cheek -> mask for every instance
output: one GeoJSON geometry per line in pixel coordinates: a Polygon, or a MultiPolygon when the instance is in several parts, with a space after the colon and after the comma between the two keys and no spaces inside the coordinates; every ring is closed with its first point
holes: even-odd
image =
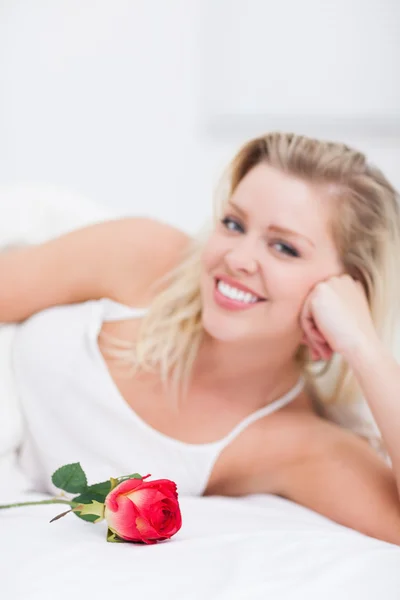
{"type": "Polygon", "coordinates": [[[263,265],[262,274],[264,280],[266,284],[267,289],[270,293],[269,295],[273,297],[290,300],[298,297],[301,292],[305,289],[306,283],[303,276],[290,265],[278,260],[268,260],[266,264],[263,265]]]}
{"type": "Polygon", "coordinates": [[[212,269],[217,266],[220,262],[223,256],[225,251],[224,246],[221,241],[214,237],[213,237],[208,240],[205,246],[202,253],[201,258],[202,267],[204,271],[208,271],[212,269]]]}
{"type": "Polygon", "coordinates": [[[296,312],[300,311],[307,296],[313,285],[313,280],[305,275],[303,271],[301,274],[299,270],[292,269],[287,265],[277,264],[273,266],[270,263],[268,272],[264,272],[264,275],[269,299],[274,300],[296,312]]]}

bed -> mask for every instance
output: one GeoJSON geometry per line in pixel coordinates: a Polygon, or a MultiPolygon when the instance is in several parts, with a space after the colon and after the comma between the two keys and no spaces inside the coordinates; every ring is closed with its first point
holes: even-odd
{"type": "MultiPolygon", "coordinates": [[[[63,509],[61,505],[31,506],[0,511],[1,596],[9,600],[34,600],[82,598],[108,599],[114,595],[150,599],[154,598],[243,600],[270,599],[323,600],[338,599],[400,599],[400,547],[371,538],[337,524],[305,508],[279,497],[268,495],[252,495],[238,498],[219,497],[179,497],[183,522],[181,530],[170,540],[151,546],[106,543],[106,523],[92,525],[71,515],[50,524],[50,520],[63,509]]],[[[3,251],[15,244],[36,243],[78,226],[113,216],[89,201],[62,190],[13,186],[0,189],[1,224],[0,245],[3,251]]],[[[41,500],[49,497],[31,489],[29,481],[18,468],[17,456],[24,429],[8,358],[16,324],[0,325],[0,503],[41,500]]]]}

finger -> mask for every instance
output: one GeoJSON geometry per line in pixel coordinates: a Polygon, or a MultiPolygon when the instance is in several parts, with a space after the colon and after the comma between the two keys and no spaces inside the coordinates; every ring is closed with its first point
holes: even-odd
{"type": "Polygon", "coordinates": [[[314,322],[308,324],[308,335],[317,341],[321,342],[322,343],[326,343],[326,339],[322,333],[315,324],[314,322]]]}
{"type": "Polygon", "coordinates": [[[303,331],[308,342],[309,337],[312,333],[312,326],[311,319],[312,321],[311,315],[308,309],[307,303],[306,303],[302,311],[300,318],[300,324],[303,331]]]}
{"type": "Polygon", "coordinates": [[[313,320],[305,321],[304,329],[306,336],[308,342],[325,345],[327,342],[325,338],[318,328],[313,320]]]}
{"type": "Polygon", "coordinates": [[[310,349],[311,359],[314,361],[320,361],[322,358],[319,352],[316,350],[312,348],[310,349]]]}
{"type": "Polygon", "coordinates": [[[333,353],[333,352],[322,333],[321,333],[316,324],[310,309],[310,300],[308,299],[305,303],[301,315],[301,324],[303,331],[303,335],[302,342],[308,344],[312,360],[328,360],[333,353]]]}
{"type": "Polygon", "coordinates": [[[316,340],[315,337],[311,338],[305,335],[305,343],[308,345],[312,360],[329,360],[333,354],[333,350],[325,340],[323,337],[323,341],[316,340]]]}
{"type": "Polygon", "coordinates": [[[308,338],[311,342],[315,342],[318,346],[322,345],[322,347],[328,346],[326,347],[330,350],[330,346],[323,333],[319,329],[314,319],[312,314],[305,318],[304,325],[308,338]]]}
{"type": "Polygon", "coordinates": [[[322,359],[321,358],[320,353],[316,344],[305,334],[304,333],[302,340],[302,342],[306,344],[308,348],[309,353],[313,361],[322,359]]]}
{"type": "Polygon", "coordinates": [[[333,354],[333,351],[328,344],[316,344],[315,347],[317,348],[318,352],[323,360],[329,360],[333,354]]]}

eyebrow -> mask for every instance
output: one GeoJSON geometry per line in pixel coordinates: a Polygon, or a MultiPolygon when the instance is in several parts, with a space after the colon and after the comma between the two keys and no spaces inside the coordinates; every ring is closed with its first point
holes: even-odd
{"type": "MultiPolygon", "coordinates": [[[[303,238],[304,239],[311,245],[315,248],[315,244],[308,238],[299,232],[282,227],[278,225],[272,225],[267,229],[270,229],[274,231],[278,231],[284,233],[294,236],[303,238]]],[[[240,213],[245,217],[247,217],[247,215],[245,211],[240,207],[236,204],[229,200],[228,203],[229,204],[240,213]]]]}

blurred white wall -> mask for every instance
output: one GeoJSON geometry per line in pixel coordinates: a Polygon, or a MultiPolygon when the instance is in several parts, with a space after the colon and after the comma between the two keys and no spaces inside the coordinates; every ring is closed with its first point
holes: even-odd
{"type": "Polygon", "coordinates": [[[219,172],[244,140],[272,129],[286,129],[338,139],[357,145],[400,187],[400,41],[400,4],[395,0],[337,0],[328,4],[313,0],[184,0],[56,0],[0,0],[0,183],[45,183],[82,194],[121,214],[152,214],[192,232],[210,215],[212,194],[219,172]]]}

